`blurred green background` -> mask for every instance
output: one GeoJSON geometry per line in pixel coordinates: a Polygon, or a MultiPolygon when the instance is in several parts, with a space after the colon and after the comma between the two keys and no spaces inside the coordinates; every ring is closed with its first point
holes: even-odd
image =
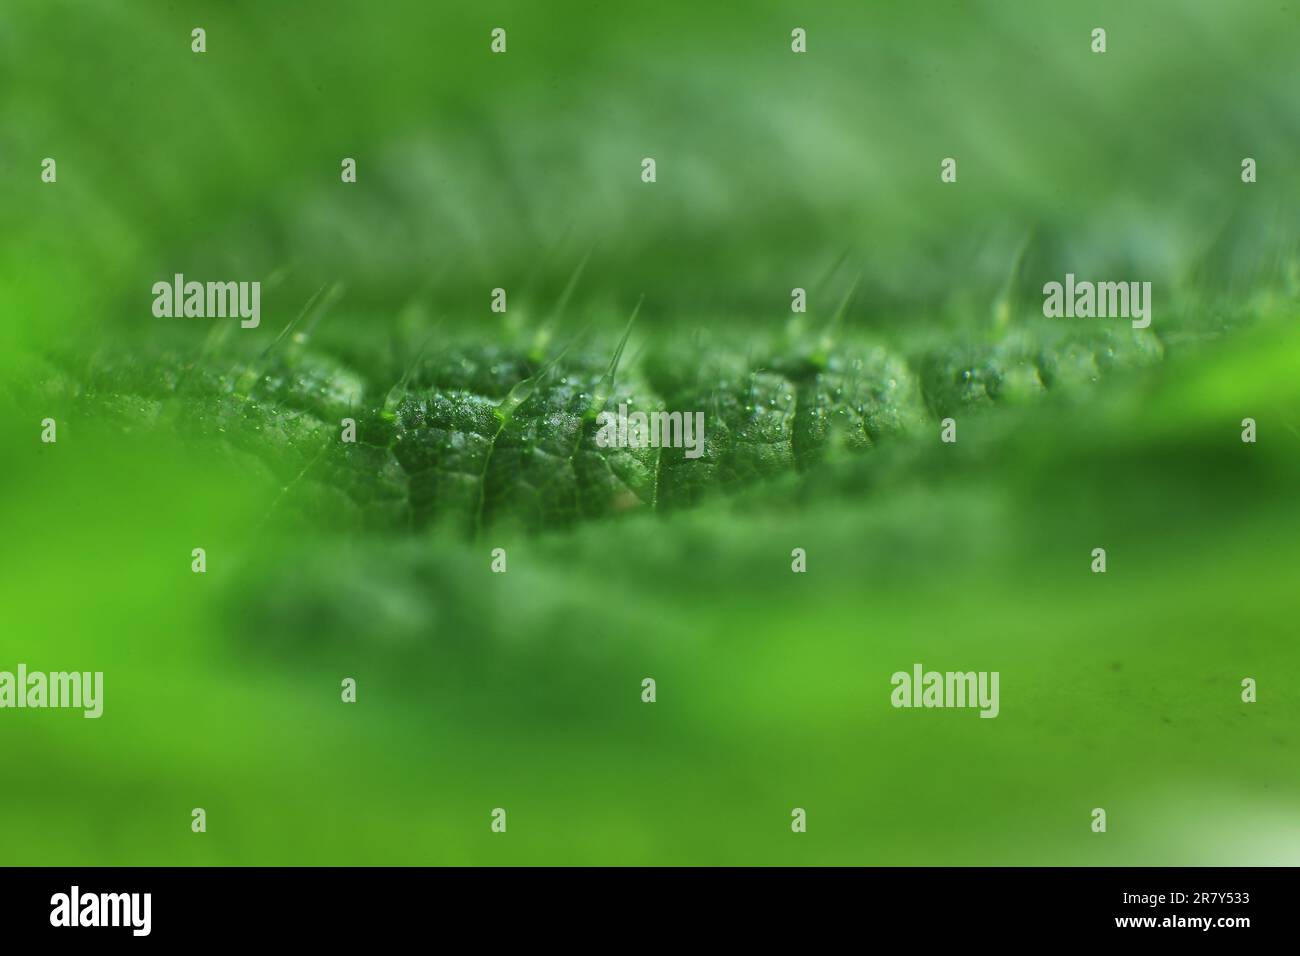
{"type": "Polygon", "coordinates": [[[684,5],[9,1],[0,12],[0,436],[0,669],[104,670],[105,714],[0,710],[0,863],[18,864],[1294,864],[1300,861],[1296,591],[1298,559],[1300,209],[1300,5],[1208,2],[747,4],[741,9],[684,5]],[[337,418],[390,429],[385,407],[445,388],[441,375],[500,350],[506,383],[572,347],[567,368],[601,367],[642,295],[623,374],[650,377],[665,361],[715,396],[784,363],[848,363],[884,348],[914,387],[915,414],[872,446],[714,489],[694,506],[495,522],[467,533],[455,520],[418,520],[408,488],[389,499],[379,445],[338,460],[337,418]],[[150,286],[173,275],[263,281],[262,327],[152,317],[150,286]],[[889,675],[912,666],[1001,672],[1001,715],[891,709],[889,675]],[[1065,275],[1154,283],[1153,324],[1042,318],[1040,288],[1065,275]],[[938,418],[958,417],[958,444],[938,442],[938,418]],[[794,286],[809,289],[809,314],[790,317],[794,286]],[[38,442],[43,417],[59,419],[58,444],[38,442]],[[489,573],[491,548],[508,549],[509,573],[489,573]],[[1108,574],[1088,573],[1092,548],[1108,549],[1108,574]],[[358,183],[339,182],[341,157],[357,158],[358,183]],[[487,308],[495,286],[509,290],[507,316],[487,308]],[[808,30],[808,54],[790,53],[791,28],[808,30]],[[790,833],[791,807],[808,810],[808,833],[790,833]],[[341,678],[358,680],[358,703],[339,702],[341,678]],[[1259,703],[1240,702],[1241,678],[1258,680],[1259,703]],[[492,808],[508,809],[508,833],[489,832],[492,808]],[[506,55],[488,52],[495,26],[509,31],[506,55]],[[958,159],[958,182],[939,183],[942,158],[958,159]],[[808,573],[790,573],[791,548],[807,549],[808,573]],[[1091,808],[1108,810],[1108,833],[1089,831],[1091,808]],[[208,833],[190,832],[191,808],[207,809],[208,833]],[[40,182],[42,158],[58,160],[58,183],[40,182]],[[1094,26],[1109,31],[1105,55],[1089,51],[1094,26]],[[1260,423],[1257,444],[1239,440],[1245,416],[1260,423]],[[190,549],[202,546],[209,572],[190,573],[190,549]],[[208,53],[189,51],[193,27],[206,28],[208,53]],[[1258,160],[1259,182],[1240,182],[1245,156],[1258,160]],[[400,520],[375,521],[374,500],[393,505],[400,520]],[[658,680],[657,703],[639,700],[645,676],[658,680]],[[639,181],[645,156],[657,160],[658,182],[639,181]]]}

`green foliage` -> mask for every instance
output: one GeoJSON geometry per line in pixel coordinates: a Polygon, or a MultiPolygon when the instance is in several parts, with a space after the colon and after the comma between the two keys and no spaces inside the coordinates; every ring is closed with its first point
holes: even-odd
{"type": "Polygon", "coordinates": [[[1030,1],[886,8],[879,5],[493,5],[390,3],[131,5],[24,0],[0,8],[0,309],[2,665],[105,670],[107,699],[101,722],[34,712],[0,715],[0,744],[24,785],[0,789],[0,841],[12,863],[886,863],[1294,863],[1286,833],[1297,797],[1294,586],[1300,539],[1296,306],[1300,290],[1294,158],[1300,86],[1291,81],[1296,4],[1107,0],[1070,13],[1030,1]],[[993,722],[889,709],[887,675],[913,663],[1002,671],[1003,715],[993,722]],[[1153,326],[1043,319],[1040,287],[1066,273],[1154,282],[1153,326]],[[263,281],[263,327],[149,315],[149,285],[174,274],[263,281]],[[706,455],[596,446],[595,413],[620,405],[706,413],[706,455]],[[486,810],[507,805],[510,837],[489,835],[486,810]],[[511,30],[509,55],[486,52],[497,19],[511,30]],[[1112,52],[1088,54],[1087,30],[1103,21],[1112,52]],[[1098,804],[1113,821],[1103,841],[1085,829],[1098,804]],[[203,20],[210,52],[190,54],[189,29],[203,20]],[[790,807],[809,808],[809,833],[788,832],[790,807]],[[1089,550],[1105,545],[1111,571],[1088,574],[1089,550]],[[209,808],[209,833],[189,834],[192,806],[209,808]],[[809,54],[789,53],[791,26],[808,29],[809,54]],[[59,158],[58,185],[38,181],[43,156],[59,158]],[[57,445],[35,440],[46,415],[59,420],[57,445]],[[1239,702],[1241,677],[1259,679],[1259,703],[1239,702]],[[1259,183],[1239,182],[1242,156],[1259,159],[1259,183]],[[509,289],[508,313],[489,312],[488,290],[509,289]],[[957,444],[937,440],[942,417],[959,419],[957,444]],[[358,704],[339,703],[342,677],[358,679],[358,704]],[[788,313],[794,286],[808,289],[808,314],[788,313]],[[958,158],[958,182],[940,184],[938,162],[958,158]],[[357,158],[358,182],[339,182],[341,157],[357,158]],[[645,155],[659,163],[653,187],[636,176],[645,155]],[[1258,444],[1239,441],[1242,418],[1259,421],[1258,444]],[[639,702],[644,676],[658,680],[658,703],[639,702]],[[509,573],[490,572],[494,547],[509,551],[509,573]],[[208,549],[207,574],[189,572],[195,546],[208,549]],[[791,573],[792,548],[807,550],[809,572],[791,573]]]}

